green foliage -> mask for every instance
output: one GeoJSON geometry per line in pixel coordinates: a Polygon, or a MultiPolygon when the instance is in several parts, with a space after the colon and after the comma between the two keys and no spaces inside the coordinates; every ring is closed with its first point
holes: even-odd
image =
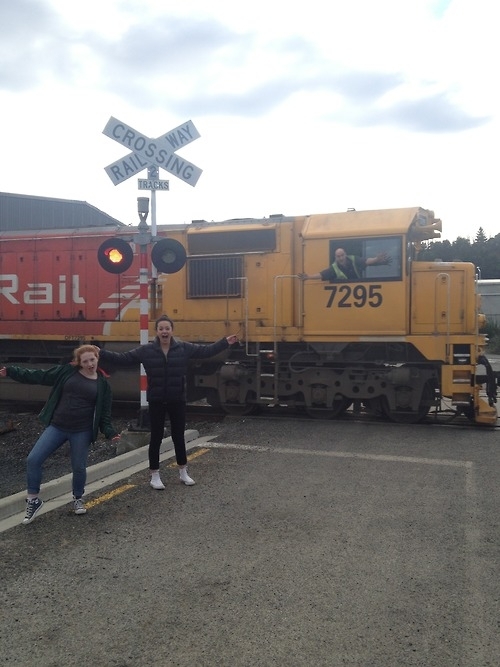
{"type": "Polygon", "coordinates": [[[447,240],[439,241],[432,241],[425,244],[418,256],[418,260],[431,261],[440,260],[445,262],[462,261],[473,263],[478,271],[481,279],[500,279],[500,233],[494,237],[486,238],[483,229],[480,227],[472,244],[468,238],[458,237],[453,243],[447,240]]]}
{"type": "Polygon", "coordinates": [[[480,227],[476,235],[475,239],[475,243],[485,243],[487,240],[487,238],[482,227],[480,227]]]}

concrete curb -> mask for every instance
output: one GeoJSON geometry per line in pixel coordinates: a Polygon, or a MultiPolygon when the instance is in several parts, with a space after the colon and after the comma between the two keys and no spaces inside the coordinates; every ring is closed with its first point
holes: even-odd
{"type": "MultiPolygon", "coordinates": [[[[86,493],[90,493],[113,483],[124,476],[124,471],[131,474],[149,467],[148,452],[148,444],[137,449],[125,453],[87,468],[87,476],[86,493]]],[[[40,511],[40,515],[72,500],[71,487],[72,474],[70,473],[61,477],[42,484],[41,495],[45,505],[40,511]]],[[[22,517],[16,516],[15,522],[11,524],[10,518],[16,515],[24,513],[25,507],[26,491],[22,492],[0,499],[0,532],[8,527],[21,523],[22,517]],[[7,519],[7,525],[3,524],[7,519]]],[[[160,460],[164,460],[174,457],[173,445],[171,437],[163,439],[160,451],[160,460]]],[[[187,430],[185,434],[186,443],[192,443],[200,437],[197,430],[187,430]]]]}

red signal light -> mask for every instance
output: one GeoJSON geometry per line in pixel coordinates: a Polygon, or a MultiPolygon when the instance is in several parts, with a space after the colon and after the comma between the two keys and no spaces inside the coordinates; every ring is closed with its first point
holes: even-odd
{"type": "Polygon", "coordinates": [[[106,249],[104,253],[108,260],[114,264],[115,265],[116,265],[122,262],[124,258],[123,255],[118,249],[114,248],[108,248],[110,249],[106,249]]]}
{"type": "Polygon", "coordinates": [[[118,238],[112,238],[105,241],[101,244],[98,250],[98,260],[99,264],[105,271],[116,274],[120,274],[129,269],[132,264],[134,255],[131,247],[128,242],[118,238]]]}

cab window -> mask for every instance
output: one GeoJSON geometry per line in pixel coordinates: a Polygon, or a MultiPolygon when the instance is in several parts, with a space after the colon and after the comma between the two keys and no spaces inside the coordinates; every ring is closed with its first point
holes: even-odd
{"type": "Polygon", "coordinates": [[[384,280],[402,280],[402,239],[398,236],[386,237],[339,239],[330,240],[329,253],[331,265],[335,262],[335,251],[340,248],[344,249],[350,259],[352,256],[364,259],[373,258],[382,253],[387,253],[391,259],[389,264],[370,265],[365,267],[362,272],[361,279],[368,281],[375,280],[379,281],[384,280]]]}

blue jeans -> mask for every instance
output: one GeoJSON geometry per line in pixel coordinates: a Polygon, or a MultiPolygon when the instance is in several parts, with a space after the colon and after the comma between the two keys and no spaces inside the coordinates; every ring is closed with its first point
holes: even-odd
{"type": "Polygon", "coordinates": [[[27,458],[27,490],[29,494],[39,494],[41,485],[43,464],[47,458],[67,441],[69,441],[73,476],[72,484],[74,497],[79,497],[83,496],[86,480],[86,469],[89,447],[93,436],[92,429],[76,432],[64,431],[50,424],[41,434],[27,458]]]}

